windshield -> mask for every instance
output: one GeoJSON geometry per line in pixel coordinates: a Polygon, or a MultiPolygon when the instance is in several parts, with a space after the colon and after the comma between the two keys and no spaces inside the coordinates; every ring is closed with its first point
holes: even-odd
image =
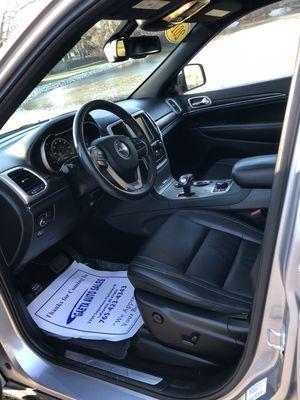
{"type": "MultiPolygon", "coordinates": [[[[77,110],[83,104],[94,99],[104,99],[114,101],[127,98],[139,87],[176,47],[176,43],[167,39],[167,35],[163,32],[154,32],[146,34],[156,35],[160,37],[162,48],[161,52],[142,59],[131,60],[115,63],[110,63],[106,60],[103,49],[106,42],[118,29],[122,21],[110,20],[101,20],[82,36],[80,40],[45,77],[26,99],[2,128],[0,133],[5,133],[29,125],[44,121],[64,113],[77,110]]],[[[132,36],[145,34],[139,27],[132,36]]]]}

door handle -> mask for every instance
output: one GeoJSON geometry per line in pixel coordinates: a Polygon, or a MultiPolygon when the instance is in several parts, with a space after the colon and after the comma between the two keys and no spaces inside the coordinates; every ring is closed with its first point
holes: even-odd
{"type": "Polygon", "coordinates": [[[198,97],[193,97],[188,99],[188,102],[191,108],[197,108],[205,106],[211,105],[212,103],[211,99],[207,96],[196,96],[198,97]]]}

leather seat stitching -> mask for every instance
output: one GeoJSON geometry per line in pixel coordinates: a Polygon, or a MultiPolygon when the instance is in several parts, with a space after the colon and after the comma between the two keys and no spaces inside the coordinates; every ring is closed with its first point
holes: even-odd
{"type": "MultiPolygon", "coordinates": [[[[250,230],[263,236],[263,234],[260,230],[256,229],[255,228],[241,222],[236,219],[218,215],[218,219],[219,218],[233,222],[250,230]]],[[[205,221],[197,222],[191,219],[190,217],[181,215],[180,212],[176,214],[175,215],[186,220],[187,219],[191,222],[200,226],[208,223],[209,222],[205,221]]],[[[204,225],[208,228],[213,229],[220,230],[222,229],[214,228],[216,227],[212,228],[210,226],[204,225]]],[[[231,234],[234,236],[239,236],[232,233],[228,233],[231,234]]],[[[214,214],[210,214],[213,215],[214,217],[214,214]]],[[[247,240],[250,241],[252,240],[247,240]]]]}
{"type": "MultiPolygon", "coordinates": [[[[139,262],[134,262],[133,266],[134,265],[146,268],[155,272],[166,276],[170,276],[181,281],[185,281],[187,283],[204,288],[207,290],[220,295],[226,297],[230,299],[239,301],[243,302],[247,304],[252,304],[252,302],[250,302],[245,299],[240,298],[239,296],[235,296],[228,293],[224,293],[223,291],[216,290],[213,288],[199,282],[194,282],[190,280],[188,280],[182,275],[174,273],[170,273],[165,271],[161,271],[154,268],[146,264],[139,262]]],[[[152,258],[147,257],[150,259],[152,258]]]]}
{"type": "MultiPolygon", "coordinates": [[[[225,310],[226,308],[228,313],[228,309],[232,309],[238,311],[236,312],[241,312],[241,309],[238,307],[234,305],[224,305],[223,303],[221,304],[212,300],[207,299],[205,298],[201,298],[203,299],[203,303],[202,307],[205,308],[205,305],[210,306],[208,305],[213,305],[215,308],[216,309],[221,312],[225,312],[224,308],[225,310]]],[[[199,298],[192,294],[191,297],[199,302],[199,298]]],[[[184,295],[186,293],[180,289],[176,290],[184,295]]],[[[153,286],[157,288],[157,289],[161,289],[159,287],[154,284],[153,286]]],[[[141,279],[147,282],[143,275],[141,279]]],[[[172,300],[176,301],[178,301],[173,298],[172,300]]]]}
{"type": "Polygon", "coordinates": [[[200,238],[201,240],[201,243],[198,243],[200,240],[197,242],[197,248],[196,250],[190,259],[186,268],[185,271],[186,273],[189,268],[193,260],[196,256],[200,250],[208,236],[211,230],[212,229],[207,228],[205,234],[203,238],[200,238]]]}
{"type": "Polygon", "coordinates": [[[238,254],[239,254],[242,244],[244,241],[245,240],[241,239],[234,256],[227,273],[224,280],[222,287],[223,290],[227,290],[224,287],[224,286],[229,275],[232,269],[232,265],[233,266],[238,254]]]}

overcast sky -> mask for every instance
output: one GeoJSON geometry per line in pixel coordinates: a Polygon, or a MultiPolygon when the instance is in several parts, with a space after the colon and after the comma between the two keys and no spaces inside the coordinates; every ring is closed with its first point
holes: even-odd
{"type": "Polygon", "coordinates": [[[52,0],[0,0],[0,39],[1,43],[0,50],[0,59],[5,51],[15,40],[33,20],[52,0]]]}
{"type": "MultiPolygon", "coordinates": [[[[45,6],[53,0],[0,0],[0,19],[1,21],[4,15],[7,19],[7,12],[11,12],[10,16],[14,14],[14,20],[12,26],[13,30],[18,29],[18,30],[23,28],[31,22],[45,6]]],[[[9,22],[12,23],[12,21],[9,22]]]]}
{"type": "Polygon", "coordinates": [[[10,10],[14,10],[17,8],[23,7],[27,5],[22,11],[23,16],[29,16],[31,12],[35,9],[40,9],[47,4],[51,2],[51,0],[1,0],[0,3],[0,12],[2,15],[4,11],[9,9],[10,10]],[[33,1],[33,4],[29,4],[32,3],[33,1]]]}

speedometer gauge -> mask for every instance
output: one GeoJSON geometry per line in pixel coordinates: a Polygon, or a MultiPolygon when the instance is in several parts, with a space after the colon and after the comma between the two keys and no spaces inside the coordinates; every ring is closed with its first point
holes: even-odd
{"type": "Polygon", "coordinates": [[[71,143],[66,140],[66,139],[62,138],[55,138],[51,144],[51,148],[52,156],[58,163],[62,163],[71,156],[73,155],[73,149],[71,143]]]}
{"type": "Polygon", "coordinates": [[[41,153],[43,163],[46,169],[51,172],[58,172],[66,160],[70,159],[76,154],[75,151],[74,146],[71,140],[72,136],[72,132],[66,132],[62,134],[65,136],[57,135],[49,135],[42,144],[41,153]]]}
{"type": "MultiPolygon", "coordinates": [[[[48,134],[48,135],[43,141],[41,145],[41,160],[44,166],[49,172],[54,173],[59,172],[64,163],[68,160],[72,158],[77,155],[73,141],[72,128],[64,131],[58,130],[56,134],[53,127],[52,129],[53,133],[48,134]]],[[[94,123],[89,121],[84,123],[85,133],[85,141],[88,148],[93,140],[100,137],[100,132],[99,127],[94,123]]]]}

